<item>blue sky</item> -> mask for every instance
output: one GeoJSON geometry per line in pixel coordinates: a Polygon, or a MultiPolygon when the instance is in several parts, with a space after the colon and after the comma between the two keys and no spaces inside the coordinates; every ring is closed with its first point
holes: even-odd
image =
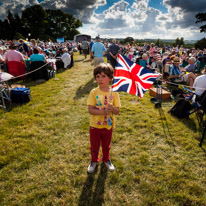
{"type": "MultiPolygon", "coordinates": [[[[148,6],[151,7],[155,8],[163,12],[164,13],[168,12],[167,11],[167,9],[163,4],[163,0],[152,0],[150,1],[148,6]]],[[[119,1],[120,0],[109,0],[106,5],[100,6],[94,11],[99,14],[103,12],[103,11],[107,9],[115,3],[119,1]]],[[[126,2],[131,3],[131,0],[125,0],[126,2]]],[[[129,9],[131,6],[130,4],[129,9]]],[[[40,0],[42,1],[44,0],[40,0]]]]}
{"type": "Polygon", "coordinates": [[[206,0],[78,0],[14,0],[10,1],[6,0],[0,0],[0,18],[5,19],[8,9],[13,13],[17,13],[21,16],[22,9],[39,3],[44,9],[61,9],[63,12],[72,14],[83,22],[83,27],[79,28],[79,32],[88,34],[94,37],[99,34],[101,37],[110,38],[125,38],[130,36],[136,39],[152,38],[169,39],[174,39],[182,37],[186,40],[198,40],[205,37],[205,33],[200,33],[199,28],[202,24],[195,24],[196,19],[195,15],[200,12],[206,13],[206,0]]]}

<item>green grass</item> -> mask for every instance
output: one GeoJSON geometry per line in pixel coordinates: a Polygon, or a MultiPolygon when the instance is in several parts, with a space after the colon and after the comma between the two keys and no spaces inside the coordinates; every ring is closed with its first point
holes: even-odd
{"type": "Polygon", "coordinates": [[[30,87],[32,99],[25,105],[15,105],[10,112],[5,113],[0,109],[1,126],[0,131],[0,206],[65,206],[70,205],[89,206],[171,206],[206,206],[206,165],[205,140],[202,150],[198,145],[201,135],[196,119],[194,114],[190,119],[179,120],[168,114],[169,105],[156,110],[147,91],[143,99],[124,93],[120,93],[121,105],[121,111],[117,118],[117,125],[113,133],[111,153],[111,158],[116,168],[115,172],[108,172],[100,161],[96,174],[87,175],[87,168],[90,161],[89,128],[89,115],[87,110],[86,101],[90,90],[96,86],[92,76],[93,66],[87,61],[82,61],[85,57],[75,54],[75,67],[57,74],[56,78],[40,84],[33,82],[25,82],[26,86],[30,87]]]}

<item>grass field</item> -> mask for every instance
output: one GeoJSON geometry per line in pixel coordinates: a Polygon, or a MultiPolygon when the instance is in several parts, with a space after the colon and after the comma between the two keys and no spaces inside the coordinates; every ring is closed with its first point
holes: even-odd
{"type": "Polygon", "coordinates": [[[55,78],[43,83],[29,82],[24,83],[31,89],[32,100],[25,105],[15,105],[10,112],[4,113],[1,108],[0,113],[1,124],[0,129],[0,206],[102,206],[185,206],[206,206],[206,139],[202,149],[198,146],[201,134],[194,114],[189,119],[179,120],[169,114],[170,104],[156,110],[147,91],[143,99],[124,93],[120,93],[122,107],[117,118],[117,125],[113,133],[111,153],[111,158],[116,170],[112,172],[107,171],[104,165],[100,162],[96,173],[88,175],[87,168],[90,161],[89,128],[89,115],[87,110],[86,101],[90,90],[96,86],[92,74],[93,68],[89,61],[82,61],[85,57],[75,54],[75,66],[69,70],[59,72],[55,78]]]}

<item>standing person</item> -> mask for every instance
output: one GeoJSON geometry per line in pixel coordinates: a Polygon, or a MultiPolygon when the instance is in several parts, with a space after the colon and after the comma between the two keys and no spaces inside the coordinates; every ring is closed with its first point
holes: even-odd
{"type": "Polygon", "coordinates": [[[158,51],[156,49],[153,53],[153,58],[156,64],[158,71],[162,73],[162,66],[163,68],[162,62],[162,58],[158,51]]]}
{"type": "Polygon", "coordinates": [[[80,43],[79,41],[77,47],[79,51],[79,54],[83,54],[82,53],[81,41],[80,43]]]}
{"type": "Polygon", "coordinates": [[[89,46],[88,42],[87,42],[85,38],[84,41],[81,42],[82,46],[83,53],[85,57],[86,60],[87,57],[89,46]]]}
{"type": "Polygon", "coordinates": [[[24,41],[23,39],[19,39],[20,45],[19,46],[19,50],[23,49],[21,50],[23,50],[23,54],[28,55],[29,51],[29,47],[28,46],[24,41]]]}
{"type": "Polygon", "coordinates": [[[119,114],[120,101],[119,96],[117,92],[112,92],[110,86],[109,88],[109,84],[113,78],[113,69],[111,65],[106,63],[102,63],[95,67],[93,74],[96,81],[98,85],[98,87],[92,90],[89,95],[87,102],[88,108],[90,115],[90,140],[91,158],[91,162],[87,169],[88,173],[93,173],[99,160],[98,156],[99,152],[100,144],[102,145],[102,151],[103,155],[102,160],[110,171],[114,171],[115,168],[111,162],[109,153],[111,146],[112,132],[115,125],[115,115],[119,114]]]}
{"type": "Polygon", "coordinates": [[[154,53],[155,50],[156,52],[155,44],[153,43],[150,44],[151,46],[149,50],[149,57],[153,57],[154,53]]]}
{"type": "Polygon", "coordinates": [[[117,63],[116,59],[118,54],[120,50],[119,46],[116,44],[116,40],[114,39],[113,38],[112,43],[109,47],[110,61],[111,64],[114,69],[116,68],[114,67],[118,64],[117,63]]]}
{"type": "Polygon", "coordinates": [[[91,51],[92,47],[94,43],[92,40],[89,44],[89,54],[91,51]]]}
{"type": "Polygon", "coordinates": [[[99,64],[104,62],[104,61],[103,57],[106,51],[107,51],[105,47],[100,41],[100,37],[98,35],[96,38],[96,43],[93,44],[92,49],[90,55],[90,61],[92,61],[92,57],[94,56],[94,67],[95,67],[99,64]]]}

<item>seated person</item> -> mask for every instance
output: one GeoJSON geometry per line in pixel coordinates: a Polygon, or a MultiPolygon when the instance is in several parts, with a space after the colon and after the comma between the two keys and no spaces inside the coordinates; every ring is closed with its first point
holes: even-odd
{"type": "Polygon", "coordinates": [[[150,57],[150,68],[148,69],[152,69],[150,70],[155,71],[157,69],[157,65],[155,60],[154,57],[150,57]]]}
{"type": "Polygon", "coordinates": [[[193,106],[197,107],[198,108],[197,113],[200,118],[200,120],[201,122],[204,114],[204,113],[202,112],[206,110],[205,98],[206,84],[206,68],[205,66],[202,72],[202,75],[198,76],[195,80],[194,85],[193,83],[193,87],[195,90],[195,95],[192,96],[192,100],[193,106]],[[204,96],[201,96],[202,95],[204,96]]]}
{"type": "Polygon", "coordinates": [[[49,79],[47,67],[47,61],[44,55],[43,54],[39,54],[39,49],[35,47],[33,50],[33,54],[30,57],[30,71],[34,71],[31,75],[32,80],[42,81],[43,80],[47,80],[49,79]]]}
{"type": "Polygon", "coordinates": [[[12,44],[10,45],[9,46],[9,51],[7,52],[5,56],[5,60],[6,62],[13,61],[17,61],[25,63],[24,61],[24,57],[23,57],[22,53],[21,53],[17,51],[16,50],[16,45],[12,44]]]}
{"type": "Polygon", "coordinates": [[[139,59],[139,65],[145,68],[150,68],[149,61],[148,60],[148,56],[145,52],[143,55],[142,53],[142,57],[143,58],[139,59]]]}
{"type": "Polygon", "coordinates": [[[199,96],[206,90],[206,67],[204,67],[202,71],[202,75],[198,76],[195,80],[193,86],[194,90],[195,88],[195,93],[198,97],[199,96]]]}
{"type": "Polygon", "coordinates": [[[190,72],[195,73],[196,65],[195,67],[196,59],[195,57],[190,57],[188,61],[190,63],[185,67],[184,71],[186,72],[190,72]]]}
{"type": "Polygon", "coordinates": [[[188,74],[185,74],[185,72],[182,72],[182,68],[181,70],[179,66],[180,62],[180,58],[179,57],[175,57],[172,62],[173,64],[172,66],[171,64],[169,75],[169,79],[170,77],[171,81],[176,82],[187,82],[189,85],[190,86],[190,90],[192,90],[193,85],[194,81],[196,78],[195,74],[192,73],[192,72],[188,74]]]}
{"type": "Polygon", "coordinates": [[[39,52],[38,48],[34,48],[33,51],[33,53],[30,57],[30,63],[36,61],[42,61],[47,62],[47,61],[44,55],[43,54],[39,54],[39,52]]]}

